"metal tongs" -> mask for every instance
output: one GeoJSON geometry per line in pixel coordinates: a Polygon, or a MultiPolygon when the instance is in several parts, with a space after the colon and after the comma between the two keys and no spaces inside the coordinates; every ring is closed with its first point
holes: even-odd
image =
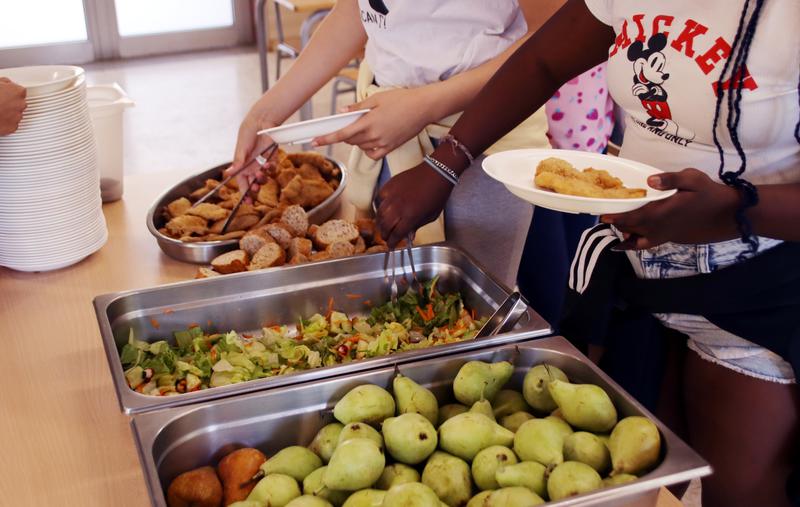
{"type": "MultiPolygon", "coordinates": [[[[231,180],[254,163],[258,163],[260,169],[263,169],[278,147],[277,143],[273,142],[262,151],[245,164],[238,170],[230,174],[225,178],[214,188],[193,204],[191,208],[196,207],[208,199],[215,194],[231,180]],[[268,151],[269,153],[265,156],[268,151]]],[[[240,197],[222,227],[221,234],[225,234],[232,220],[238,211],[248,192],[252,181],[249,181],[247,189],[240,189],[240,197]]]]}
{"type": "MultiPolygon", "coordinates": [[[[386,252],[384,261],[385,283],[389,287],[390,299],[393,304],[397,302],[398,290],[395,261],[396,257],[395,252],[391,250],[386,252]],[[391,258],[391,284],[389,281],[389,268],[391,258]]],[[[410,233],[407,238],[407,243],[405,249],[400,248],[400,269],[403,274],[404,280],[406,276],[404,264],[405,250],[407,250],[410,265],[412,273],[412,283],[416,291],[422,294],[423,290],[422,284],[418,279],[412,252],[413,234],[410,233]]]]}
{"type": "Polygon", "coordinates": [[[509,295],[481,328],[475,337],[476,339],[496,335],[511,330],[521,318],[527,307],[527,303],[518,291],[514,291],[509,295]]]}

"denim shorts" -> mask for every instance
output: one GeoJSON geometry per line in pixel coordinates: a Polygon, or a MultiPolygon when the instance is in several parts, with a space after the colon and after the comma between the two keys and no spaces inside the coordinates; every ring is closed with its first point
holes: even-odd
{"type": "MultiPolygon", "coordinates": [[[[682,314],[655,314],[657,318],[666,326],[689,336],[688,346],[702,358],[745,375],[768,381],[785,384],[795,383],[794,373],[790,364],[778,355],[769,350],[719,328],[702,316],[682,314]]],[[[667,243],[652,249],[628,253],[637,275],[643,278],[677,278],[712,272],[756,255],[781,243],[778,239],[760,238],[758,252],[750,252],[749,246],[737,239],[718,243],[691,245],[667,243]]]]}

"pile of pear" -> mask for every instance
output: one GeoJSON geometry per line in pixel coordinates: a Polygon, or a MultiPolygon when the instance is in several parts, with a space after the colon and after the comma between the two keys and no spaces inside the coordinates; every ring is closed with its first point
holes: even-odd
{"type": "MultiPolygon", "coordinates": [[[[184,505],[251,507],[501,507],[529,507],[633,481],[659,464],[662,442],[656,425],[646,417],[634,416],[618,420],[617,410],[607,393],[597,385],[571,383],[562,369],[544,363],[531,368],[524,377],[522,392],[504,388],[515,371],[509,362],[486,363],[473,360],[463,365],[453,382],[453,396],[458,402],[441,406],[433,392],[400,374],[393,378],[392,393],[374,384],[358,385],[337,402],[332,413],[337,421],[322,427],[308,446],[288,446],[257,465],[256,473],[252,459],[236,475],[236,495],[226,495],[216,502],[173,503],[169,494],[169,507],[184,505]]],[[[187,483],[185,476],[198,470],[177,477],[173,483],[187,483]]],[[[209,467],[201,469],[207,477],[209,467]]]]}

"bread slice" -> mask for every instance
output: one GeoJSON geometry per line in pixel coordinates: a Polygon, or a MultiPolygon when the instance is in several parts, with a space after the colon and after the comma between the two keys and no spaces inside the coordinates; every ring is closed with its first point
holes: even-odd
{"type": "Polygon", "coordinates": [[[310,258],[309,257],[302,254],[298,254],[297,256],[291,257],[291,259],[288,264],[291,265],[297,265],[304,264],[310,262],[310,258]]]}
{"type": "Polygon", "coordinates": [[[244,250],[251,256],[255,255],[255,253],[268,243],[275,243],[275,239],[267,232],[265,228],[258,228],[247,232],[240,240],[239,243],[240,249],[244,250]]]}
{"type": "Polygon", "coordinates": [[[351,256],[355,254],[355,248],[353,244],[348,241],[336,241],[327,247],[325,251],[329,254],[331,258],[338,258],[351,256]]]}
{"type": "Polygon", "coordinates": [[[388,247],[384,244],[380,245],[375,245],[366,249],[365,254],[384,253],[385,253],[389,251],[388,247]]]}
{"type": "Polygon", "coordinates": [[[308,216],[305,210],[300,205],[291,205],[284,210],[281,216],[280,222],[287,227],[294,236],[305,236],[308,230],[309,224],[308,216]]]}
{"type": "Polygon", "coordinates": [[[219,273],[226,274],[246,271],[249,259],[249,255],[243,250],[232,250],[234,251],[227,252],[213,259],[211,263],[213,269],[219,273]]]}
{"type": "Polygon", "coordinates": [[[208,267],[200,267],[195,275],[195,279],[202,279],[214,277],[221,276],[221,274],[208,267]]]}
{"type": "Polygon", "coordinates": [[[354,253],[357,254],[361,254],[365,252],[366,250],[366,243],[363,237],[359,236],[356,240],[354,244],[354,253]]]}
{"type": "Polygon", "coordinates": [[[359,231],[355,224],[339,219],[335,219],[324,223],[317,229],[314,238],[315,243],[320,250],[324,250],[334,243],[342,241],[345,242],[354,242],[359,236],[359,231]]]}
{"type": "Polygon", "coordinates": [[[285,251],[290,248],[293,235],[289,229],[284,224],[267,224],[265,229],[285,251]]]}
{"type": "Polygon", "coordinates": [[[312,254],[312,241],[308,239],[304,238],[292,238],[288,250],[289,258],[292,259],[298,255],[302,255],[308,257],[312,254]]]}
{"type": "Polygon", "coordinates": [[[260,249],[256,253],[253,257],[248,268],[250,271],[280,266],[284,264],[286,259],[285,251],[276,243],[267,243],[260,249]]]}

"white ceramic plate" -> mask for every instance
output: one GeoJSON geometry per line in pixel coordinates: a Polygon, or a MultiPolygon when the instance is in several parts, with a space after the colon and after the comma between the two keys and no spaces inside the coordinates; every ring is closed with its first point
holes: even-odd
{"type": "Polygon", "coordinates": [[[27,93],[29,97],[35,97],[54,93],[68,88],[75,83],[84,72],[82,68],[73,66],[51,65],[46,65],[42,66],[32,66],[0,69],[0,77],[6,77],[27,89],[27,93]]]}
{"type": "Polygon", "coordinates": [[[573,213],[585,213],[595,215],[627,212],[638,208],[650,202],[666,198],[674,194],[675,190],[661,191],[650,188],[646,181],[650,175],[663,172],[653,167],[627,159],[595,153],[567,150],[543,149],[521,149],[492,154],[484,160],[482,165],[484,170],[488,175],[504,184],[509,191],[524,200],[538,206],[558,211],[573,213]],[[538,188],[534,184],[535,171],[539,161],[551,157],[556,157],[570,162],[576,169],[581,170],[590,167],[605,170],[622,180],[624,185],[629,188],[642,188],[647,190],[647,197],[627,199],[592,198],[559,194],[548,190],[538,188]]]}
{"type": "Polygon", "coordinates": [[[370,110],[366,109],[299,122],[263,130],[258,132],[259,135],[269,135],[277,144],[301,144],[309,142],[314,138],[335,132],[353,123],[370,110]]]}

